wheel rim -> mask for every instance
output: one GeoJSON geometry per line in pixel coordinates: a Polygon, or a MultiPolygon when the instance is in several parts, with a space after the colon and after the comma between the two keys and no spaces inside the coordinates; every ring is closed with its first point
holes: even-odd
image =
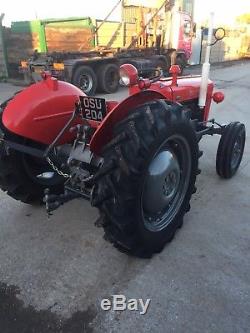
{"type": "Polygon", "coordinates": [[[91,90],[93,86],[93,77],[92,79],[91,75],[87,74],[82,74],[80,77],[79,81],[79,85],[80,89],[86,93],[89,93],[91,90]]]}
{"type": "Polygon", "coordinates": [[[149,230],[155,232],[160,231],[165,228],[172,222],[179,210],[184,200],[188,188],[191,171],[191,153],[190,148],[186,139],[179,135],[173,135],[164,142],[155,154],[148,167],[143,187],[141,202],[141,209],[145,227],[149,230]]]}
{"type": "Polygon", "coordinates": [[[231,168],[234,169],[238,166],[241,160],[244,143],[243,133],[240,133],[237,137],[234,144],[232,152],[231,164],[231,168]]]}

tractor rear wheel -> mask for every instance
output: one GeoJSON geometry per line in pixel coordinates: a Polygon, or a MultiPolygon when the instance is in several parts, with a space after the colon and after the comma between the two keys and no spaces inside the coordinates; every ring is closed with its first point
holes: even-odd
{"type": "Polygon", "coordinates": [[[105,233],[105,238],[121,251],[140,257],[151,257],[153,253],[160,252],[166,243],[173,238],[177,228],[181,227],[184,215],[190,208],[190,197],[196,191],[195,183],[198,172],[198,160],[199,150],[195,131],[188,111],[179,105],[169,105],[165,101],[159,100],[142,106],[130,113],[128,117],[116,125],[114,131],[114,139],[104,147],[103,153],[104,161],[103,165],[96,176],[96,184],[93,191],[92,204],[99,208],[105,233]]]}
{"type": "MultiPolygon", "coordinates": [[[[44,196],[44,191],[47,187],[54,193],[59,193],[63,192],[63,186],[65,179],[57,174],[51,168],[46,161],[20,152],[10,148],[6,148],[2,142],[0,142],[0,189],[5,192],[14,199],[19,200],[25,203],[32,204],[41,203],[44,196]]],[[[23,144],[28,144],[26,140],[7,131],[4,127],[0,118],[0,129],[1,135],[3,135],[5,139],[23,144]]],[[[45,149],[38,144],[30,143],[31,146],[36,148],[45,149]]]]}
{"type": "Polygon", "coordinates": [[[240,165],[244,151],[245,143],[246,136],[245,125],[239,122],[232,122],[226,126],[224,131],[220,139],[217,152],[216,163],[216,169],[219,176],[223,178],[231,178],[237,171],[240,165]]]}

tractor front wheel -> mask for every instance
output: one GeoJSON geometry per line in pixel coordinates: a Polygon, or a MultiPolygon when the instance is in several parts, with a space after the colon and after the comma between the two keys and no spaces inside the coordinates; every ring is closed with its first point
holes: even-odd
{"type": "Polygon", "coordinates": [[[216,169],[219,176],[223,178],[231,178],[237,171],[240,165],[244,151],[245,143],[246,136],[245,125],[239,122],[232,122],[226,126],[220,140],[217,152],[216,163],[216,169]]]}
{"type": "Polygon", "coordinates": [[[165,244],[172,239],[176,231],[182,224],[184,215],[190,208],[189,202],[192,194],[196,190],[195,183],[198,172],[198,158],[199,154],[197,138],[190,119],[189,112],[179,105],[170,105],[163,101],[156,101],[140,107],[131,113],[127,118],[116,125],[114,131],[114,139],[104,147],[103,153],[104,161],[103,165],[96,177],[96,184],[93,191],[92,204],[99,208],[106,237],[115,247],[130,254],[141,257],[150,257],[153,253],[161,251],[165,244]]]}

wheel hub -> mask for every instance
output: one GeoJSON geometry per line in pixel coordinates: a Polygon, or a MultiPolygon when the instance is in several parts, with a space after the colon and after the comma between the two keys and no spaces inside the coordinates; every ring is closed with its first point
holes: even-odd
{"type": "Polygon", "coordinates": [[[174,134],[163,142],[148,166],[144,180],[144,184],[141,197],[141,206],[145,228],[154,232],[158,232],[164,229],[175,217],[178,212],[181,208],[186,195],[189,184],[192,167],[191,151],[187,141],[182,135],[174,134]]]}
{"type": "Polygon", "coordinates": [[[166,176],[165,181],[163,185],[163,194],[168,197],[173,195],[175,191],[176,187],[177,179],[176,173],[175,172],[171,172],[166,176]]]}
{"type": "Polygon", "coordinates": [[[86,92],[90,91],[92,89],[93,83],[91,77],[88,75],[85,74],[81,76],[80,81],[80,86],[81,90],[85,91],[86,92]]]}
{"type": "Polygon", "coordinates": [[[178,161],[176,157],[172,152],[168,150],[164,150],[159,153],[153,160],[149,165],[147,178],[143,195],[143,206],[145,211],[149,214],[157,214],[166,209],[175,196],[179,185],[180,179],[180,167],[178,161]]]}
{"type": "Polygon", "coordinates": [[[236,140],[234,145],[232,154],[231,167],[234,168],[236,167],[240,159],[242,150],[242,139],[240,135],[236,140]]]}

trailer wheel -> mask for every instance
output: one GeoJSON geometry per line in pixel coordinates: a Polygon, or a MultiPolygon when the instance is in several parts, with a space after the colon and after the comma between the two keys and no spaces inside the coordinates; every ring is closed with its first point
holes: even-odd
{"type": "Polygon", "coordinates": [[[179,65],[180,69],[181,69],[181,73],[179,74],[183,74],[183,72],[185,68],[187,63],[184,55],[177,55],[176,60],[176,64],[179,65]]]}
{"type": "Polygon", "coordinates": [[[76,69],[74,75],[73,73],[72,83],[78,87],[87,95],[94,95],[96,91],[97,85],[97,77],[94,71],[91,67],[82,65],[84,66],[80,66],[76,69]]]}
{"type": "Polygon", "coordinates": [[[117,91],[119,84],[119,68],[117,65],[113,64],[104,64],[99,67],[98,76],[98,87],[99,91],[106,93],[113,93],[117,91]]]}
{"type": "Polygon", "coordinates": [[[169,105],[164,101],[156,101],[140,107],[130,114],[127,118],[116,125],[114,131],[114,139],[104,147],[103,152],[104,162],[102,167],[96,175],[96,184],[93,190],[92,199],[92,204],[99,208],[103,227],[105,232],[105,238],[121,251],[140,257],[151,257],[153,253],[160,252],[166,243],[172,240],[176,231],[182,224],[184,215],[190,208],[189,202],[192,194],[196,191],[195,183],[198,172],[198,157],[199,153],[197,138],[188,113],[179,105],[169,105]]]}
{"type": "MultiPolygon", "coordinates": [[[[154,62],[154,64],[153,64],[156,69],[161,71],[163,75],[164,76],[168,76],[170,67],[170,59],[166,57],[165,56],[166,60],[165,60],[162,58],[156,58],[154,62]]],[[[158,73],[157,74],[158,76],[158,73]]]]}
{"type": "Polygon", "coordinates": [[[246,133],[244,124],[237,122],[232,122],[225,127],[225,130],[222,135],[218,147],[216,161],[216,168],[218,175],[224,178],[231,178],[237,171],[241,162],[244,150],[245,144],[246,133]]]}

